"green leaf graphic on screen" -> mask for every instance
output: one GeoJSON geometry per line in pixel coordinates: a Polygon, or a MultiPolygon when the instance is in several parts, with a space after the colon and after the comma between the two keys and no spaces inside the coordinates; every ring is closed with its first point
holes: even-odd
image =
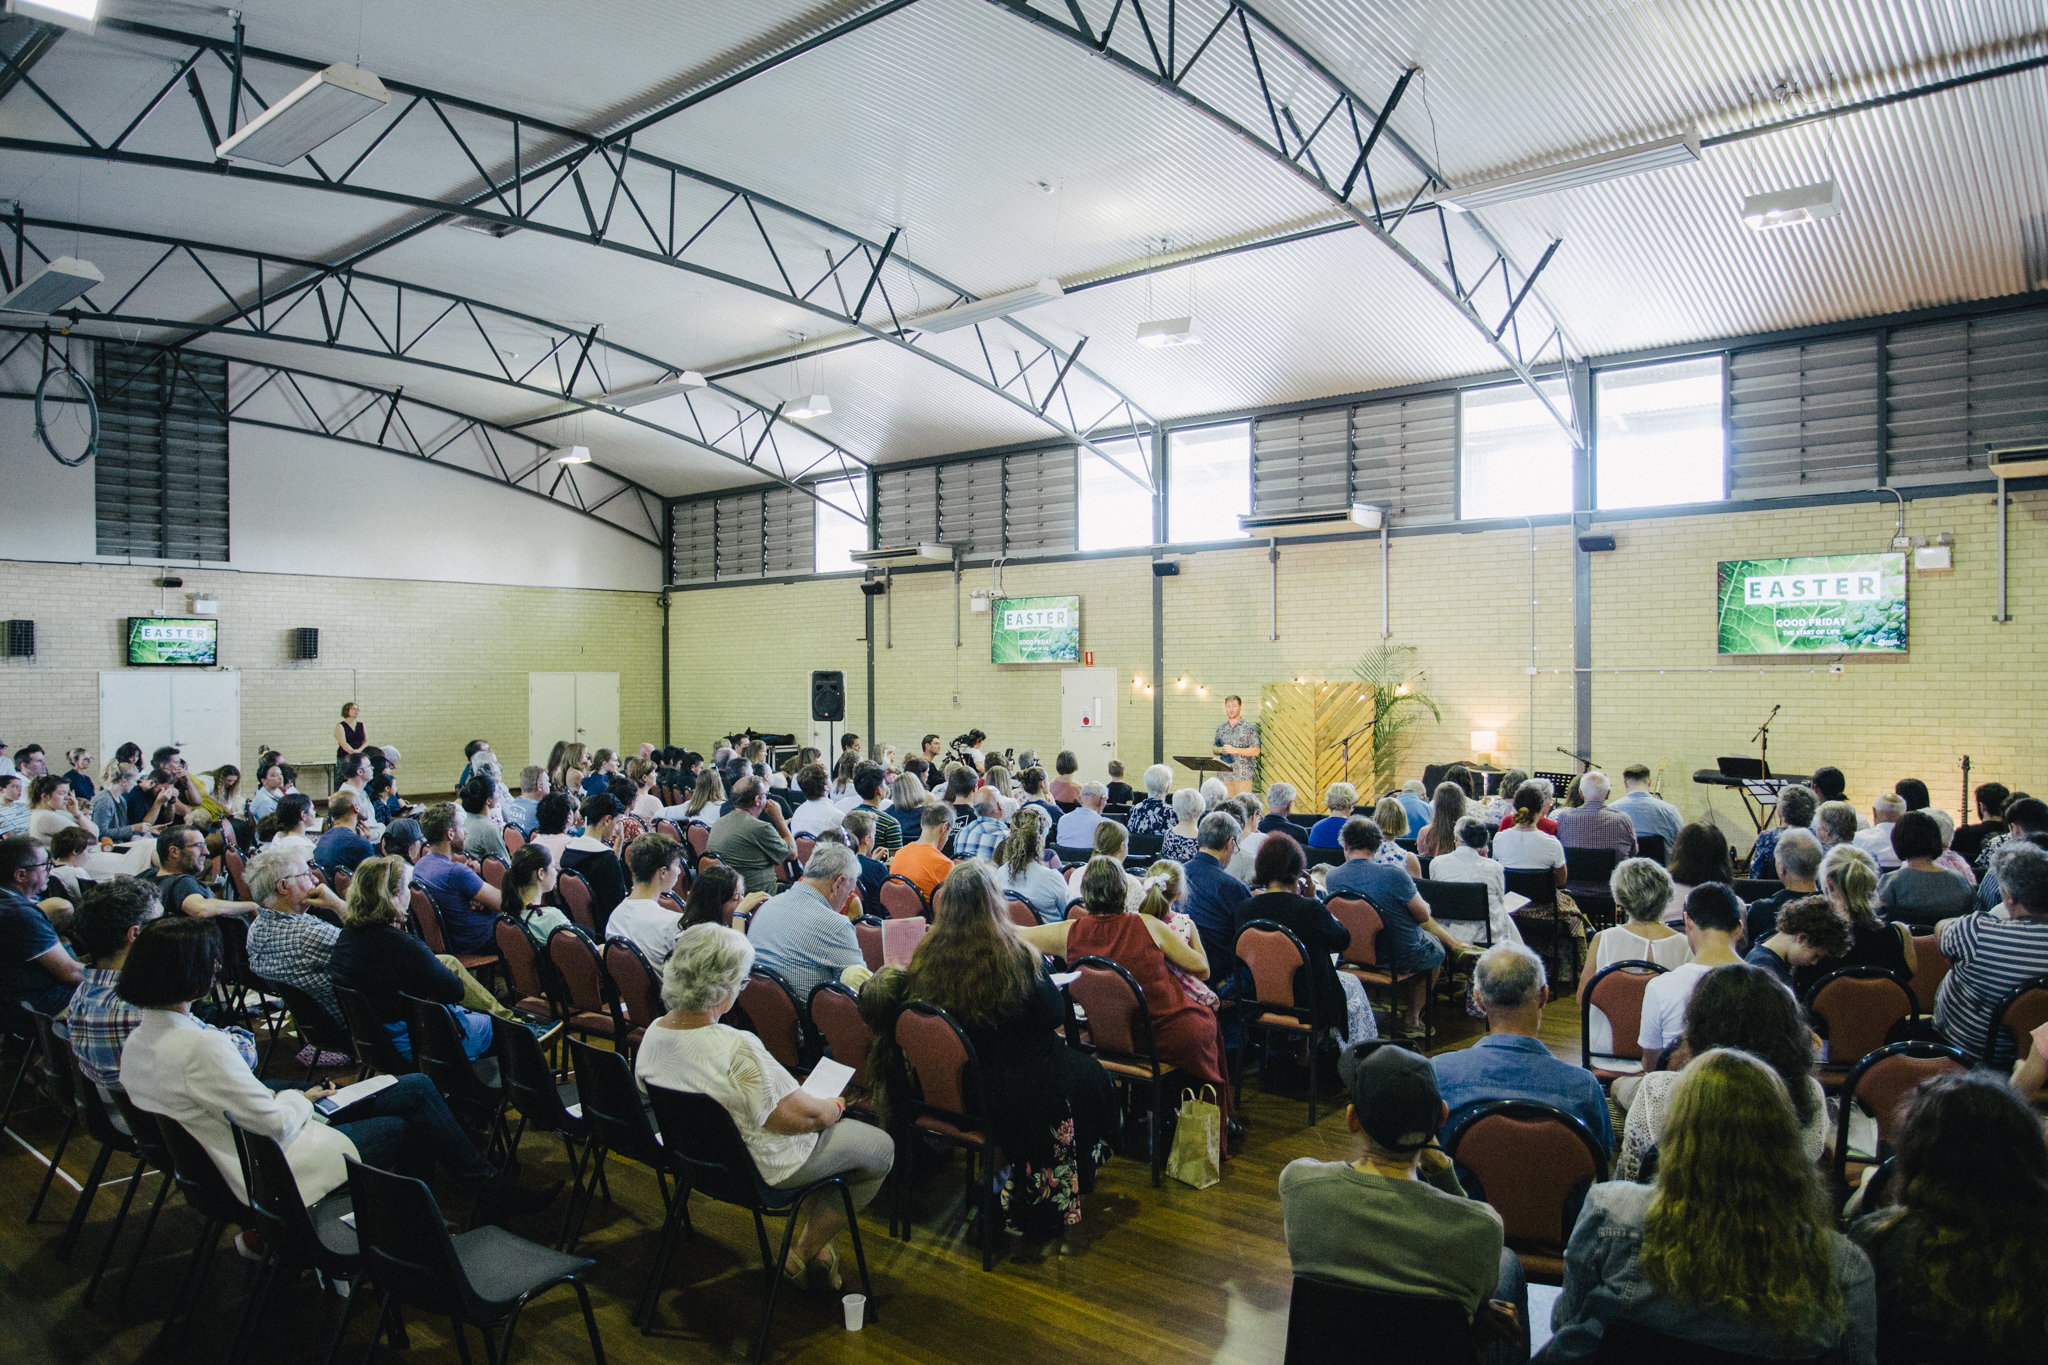
{"type": "Polygon", "coordinates": [[[1901,652],[1907,649],[1906,556],[1899,551],[1867,554],[1811,556],[1721,562],[1717,590],[1717,652],[1724,655],[1901,652]]]}
{"type": "Polygon", "coordinates": [[[991,613],[991,661],[998,664],[1079,663],[1081,658],[1080,631],[1080,597],[1074,596],[998,598],[993,602],[991,613]]]}

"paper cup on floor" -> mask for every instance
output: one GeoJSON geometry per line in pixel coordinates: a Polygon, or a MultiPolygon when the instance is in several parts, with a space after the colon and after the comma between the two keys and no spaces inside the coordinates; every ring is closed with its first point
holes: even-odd
{"type": "Polygon", "coordinates": [[[866,1296],[861,1294],[845,1294],[842,1300],[846,1331],[860,1331],[863,1325],[866,1296]]]}

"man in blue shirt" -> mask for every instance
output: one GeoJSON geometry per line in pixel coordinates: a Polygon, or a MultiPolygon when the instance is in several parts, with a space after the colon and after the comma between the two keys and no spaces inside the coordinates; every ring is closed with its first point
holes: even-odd
{"type": "Polygon", "coordinates": [[[501,903],[499,890],[483,881],[467,864],[454,858],[465,849],[463,829],[453,806],[444,802],[429,809],[420,819],[422,837],[429,849],[414,867],[414,882],[431,903],[438,916],[449,953],[482,953],[492,941],[495,920],[501,903]]]}
{"type": "Polygon", "coordinates": [[[55,1015],[62,1012],[83,977],[83,968],[61,944],[54,925],[38,903],[49,881],[50,854],[24,835],[0,839],[0,1019],[26,1028],[29,1010],[55,1015]]]}
{"type": "Polygon", "coordinates": [[[1186,888],[1184,908],[1197,927],[1210,968],[1208,983],[1222,999],[1234,998],[1238,990],[1239,962],[1234,953],[1237,907],[1251,895],[1247,887],[1224,871],[1236,849],[1241,827],[1235,817],[1216,811],[1202,818],[1197,831],[1198,851],[1184,869],[1186,888]]]}
{"type": "Polygon", "coordinates": [[[1410,836],[1419,835],[1420,831],[1430,823],[1433,813],[1424,782],[1419,779],[1409,779],[1396,796],[1406,816],[1410,836]]]}
{"type": "Polygon", "coordinates": [[[842,843],[822,842],[816,846],[800,880],[759,907],[748,927],[758,966],[778,973],[803,1002],[817,985],[838,979],[847,968],[866,963],[854,927],[843,911],[847,901],[857,893],[861,868],[856,853],[842,843]]]}
{"type": "Polygon", "coordinates": [[[1490,1032],[1470,1047],[1433,1058],[1440,1092],[1455,1122],[1460,1109],[1497,1099],[1527,1100],[1551,1105],[1582,1121],[1609,1158],[1614,1147],[1611,1117],[1604,1090],[1588,1070],[1556,1059],[1537,1037],[1542,1013],[1550,998],[1541,957],[1519,944],[1500,944],[1483,955],[1474,970],[1472,996],[1488,1020],[1490,1032]]]}
{"type": "MultiPolygon", "coordinates": [[[[1650,789],[1651,773],[1645,764],[1628,765],[1623,771],[1624,796],[1609,802],[1607,809],[1628,816],[1638,837],[1646,835],[1663,839],[1668,853],[1676,841],[1683,819],[1677,807],[1657,797],[1650,789]]],[[[1785,822],[1789,824],[1804,824],[1810,822],[1814,805],[1805,789],[1797,789],[1809,799],[1804,804],[1805,819],[1785,822]]],[[[1776,830],[1768,831],[1775,838],[1776,830]]]]}
{"type": "Polygon", "coordinates": [[[1429,907],[1402,864],[1381,862],[1375,858],[1385,839],[1375,820],[1355,815],[1343,825],[1339,838],[1347,861],[1328,872],[1325,883],[1329,896],[1346,895],[1366,899],[1377,911],[1383,924],[1376,944],[1380,963],[1398,974],[1416,974],[1403,988],[1407,993],[1405,1022],[1394,1029],[1394,1037],[1413,1038],[1424,1036],[1421,1013],[1434,970],[1450,958],[1478,952],[1449,934],[1432,918],[1429,907]]]}

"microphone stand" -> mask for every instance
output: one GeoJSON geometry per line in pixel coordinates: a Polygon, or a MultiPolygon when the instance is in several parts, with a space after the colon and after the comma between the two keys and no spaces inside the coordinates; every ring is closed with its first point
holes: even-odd
{"type": "Polygon", "coordinates": [[[1763,776],[1768,778],[1770,773],[1768,762],[1768,746],[1769,730],[1775,716],[1782,707],[1775,703],[1771,712],[1752,737],[1753,742],[1760,742],[1763,776]]]}
{"type": "Polygon", "coordinates": [[[1374,729],[1377,723],[1377,716],[1343,738],[1340,742],[1342,747],[1344,779],[1348,784],[1350,780],[1349,748],[1352,740],[1374,729]]]}
{"type": "Polygon", "coordinates": [[[1556,745],[1554,751],[1571,758],[1580,764],[1582,773],[1589,770],[1595,766],[1590,756],[1579,754],[1571,750],[1556,745]]]}

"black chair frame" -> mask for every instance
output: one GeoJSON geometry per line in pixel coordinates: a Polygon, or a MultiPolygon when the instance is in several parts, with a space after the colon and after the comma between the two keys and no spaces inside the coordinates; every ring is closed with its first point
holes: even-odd
{"type": "MultiPolygon", "coordinates": [[[[1999,1055],[2001,1038],[2005,1031],[2005,1016],[2027,993],[2037,990],[2048,990],[2048,973],[2019,983],[2003,997],[1993,1009],[1986,1033],[1980,1059],[1983,1065],[2000,1064],[1993,1060],[1999,1055]]],[[[2013,1059],[2005,1058],[2003,1064],[2009,1066],[2013,1059]]]]}

